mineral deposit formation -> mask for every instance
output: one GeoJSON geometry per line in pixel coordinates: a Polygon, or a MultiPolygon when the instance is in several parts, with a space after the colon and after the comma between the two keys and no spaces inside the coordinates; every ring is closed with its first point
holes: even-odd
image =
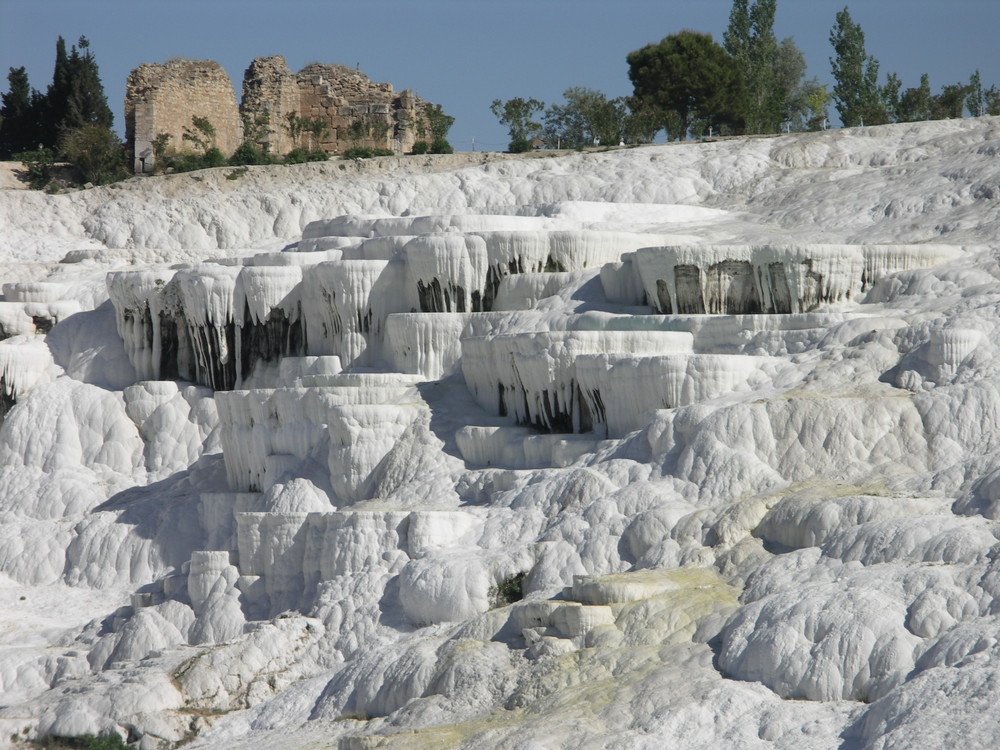
{"type": "Polygon", "coordinates": [[[0,477],[0,749],[24,750],[28,741],[113,733],[140,750],[462,749],[939,750],[997,747],[1000,663],[1000,118],[980,118],[537,158],[452,154],[427,169],[425,158],[219,169],[144,179],[60,195],[0,190],[0,477]]]}

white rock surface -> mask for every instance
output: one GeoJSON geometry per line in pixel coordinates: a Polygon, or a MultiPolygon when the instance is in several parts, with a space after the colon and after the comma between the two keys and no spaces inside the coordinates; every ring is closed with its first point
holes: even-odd
{"type": "Polygon", "coordinates": [[[251,169],[236,182],[224,170],[146,179],[59,196],[0,190],[0,259],[6,262],[0,325],[0,739],[114,732],[143,748],[465,747],[918,748],[989,747],[995,744],[1000,604],[1000,268],[996,154],[1000,152],[1000,119],[979,118],[546,158],[467,156],[251,169]]]}

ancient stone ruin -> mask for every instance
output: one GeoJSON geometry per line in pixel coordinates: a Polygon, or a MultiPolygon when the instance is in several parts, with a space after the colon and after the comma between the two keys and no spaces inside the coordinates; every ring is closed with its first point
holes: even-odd
{"type": "Polygon", "coordinates": [[[411,150],[416,141],[426,137],[428,104],[408,90],[396,93],[390,83],[374,83],[360,71],[340,65],[314,63],[293,74],[282,56],[257,57],[244,72],[241,103],[237,105],[231,79],[217,62],[174,59],[162,64],[142,64],[132,72],[127,81],[125,106],[126,138],[135,173],[152,172],[155,160],[154,139],[166,134],[168,151],[195,150],[183,135],[192,130],[194,117],[208,119],[215,131],[214,144],[226,157],[232,154],[246,138],[270,154],[281,156],[297,148],[338,153],[353,147],[390,149],[399,154],[411,150]]]}
{"type": "Polygon", "coordinates": [[[154,162],[153,141],[159,134],[169,135],[168,147],[180,151],[190,148],[182,139],[186,128],[192,128],[192,117],[202,117],[211,122],[216,132],[215,144],[224,154],[231,154],[242,142],[242,129],[238,107],[230,78],[219,64],[213,61],[173,59],[163,64],[142,64],[132,72],[126,83],[125,116],[126,139],[136,173],[152,170],[154,162]]]}

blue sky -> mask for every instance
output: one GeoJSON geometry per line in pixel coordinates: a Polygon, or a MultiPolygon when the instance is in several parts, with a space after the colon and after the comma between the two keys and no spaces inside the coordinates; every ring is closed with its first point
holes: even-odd
{"type": "MultiPolygon", "coordinates": [[[[505,149],[507,136],[488,109],[493,98],[534,97],[547,103],[562,102],[561,93],[570,86],[586,86],[616,96],[631,93],[625,58],[630,51],[686,28],[710,33],[721,42],[732,0],[422,0],[125,0],[0,0],[0,90],[5,90],[8,67],[26,66],[32,86],[43,91],[51,80],[56,36],[62,35],[70,44],[83,34],[89,38],[116,121],[121,132],[125,78],[141,62],[162,62],[173,57],[217,60],[228,71],[239,94],[243,72],[254,57],[281,53],[294,71],[314,61],[357,65],[374,80],[391,82],[397,90],[411,88],[457,118],[449,138],[458,150],[489,150],[505,149]]],[[[852,17],[865,29],[867,51],[880,60],[882,74],[897,71],[906,87],[918,85],[920,73],[929,72],[932,88],[966,79],[978,67],[986,84],[1000,84],[1000,56],[995,39],[1000,25],[1000,0],[857,0],[849,5],[852,17]]],[[[791,36],[806,55],[809,75],[831,84],[829,32],[845,0],[779,0],[775,30],[779,38],[791,36]]]]}

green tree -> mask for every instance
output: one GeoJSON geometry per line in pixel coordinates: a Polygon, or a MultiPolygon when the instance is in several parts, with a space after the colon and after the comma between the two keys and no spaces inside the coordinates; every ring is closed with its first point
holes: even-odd
{"type": "Polygon", "coordinates": [[[453,153],[453,149],[446,136],[454,123],[455,118],[444,113],[440,104],[428,104],[424,110],[424,122],[418,123],[418,134],[421,138],[426,137],[431,140],[429,147],[430,153],[441,154],[448,154],[453,153]]]}
{"type": "Polygon", "coordinates": [[[82,182],[97,184],[105,184],[122,179],[126,176],[124,147],[117,135],[110,129],[100,124],[89,124],[67,132],[63,139],[61,147],[62,154],[78,174],[82,182]]]}
{"type": "MultiPolygon", "coordinates": [[[[351,122],[347,129],[347,133],[355,148],[359,147],[360,143],[366,140],[378,142],[384,144],[390,128],[389,122],[381,117],[376,117],[366,114],[362,114],[351,122]]],[[[312,121],[306,120],[304,126],[305,132],[310,132],[310,125],[312,121]]]]}
{"type": "Polygon", "coordinates": [[[651,143],[662,126],[660,114],[655,108],[644,103],[635,97],[623,97],[615,100],[622,103],[624,110],[624,115],[622,125],[622,138],[629,144],[651,143]]]}
{"type": "Polygon", "coordinates": [[[67,52],[65,40],[59,35],[56,44],[56,51],[52,82],[48,87],[44,99],[44,112],[41,125],[41,138],[45,145],[54,148],[58,143],[60,130],[68,112],[69,102],[73,87],[73,67],[76,61],[72,63],[67,52]]]}
{"type": "MultiPolygon", "coordinates": [[[[736,61],[741,73],[746,94],[745,127],[748,133],[777,133],[786,114],[786,100],[798,84],[801,74],[793,81],[780,79],[781,73],[790,74],[791,69],[779,71],[779,56],[781,52],[773,31],[777,0],[757,0],[752,4],[747,0],[734,0],[727,29],[724,35],[724,48],[736,61]]],[[[790,38],[782,42],[786,49],[784,63],[791,62],[788,53],[794,45],[790,38]]]]}
{"type": "Polygon", "coordinates": [[[423,112],[427,122],[427,134],[431,141],[446,139],[449,131],[454,123],[455,118],[444,113],[441,105],[435,104],[428,104],[423,112]]]}
{"type": "Polygon", "coordinates": [[[741,113],[745,111],[743,80],[735,60],[707,34],[691,31],[682,31],[630,53],[627,57],[629,76],[634,88],[635,97],[661,113],[661,123],[670,137],[682,140],[696,122],[703,128],[711,128],[717,132],[722,130],[741,131],[743,126],[741,113]]]}
{"type": "Polygon", "coordinates": [[[525,151],[531,149],[529,139],[539,132],[541,125],[532,119],[534,113],[544,110],[544,103],[533,98],[526,99],[515,97],[504,102],[499,99],[493,100],[490,107],[491,112],[497,117],[500,123],[508,128],[510,138],[509,151],[514,152],[525,151]]]}
{"type": "MultiPolygon", "coordinates": [[[[320,118],[302,118],[290,112],[286,117],[285,128],[296,147],[302,134],[309,135],[307,154],[313,154],[314,150],[313,138],[318,142],[329,136],[330,132],[327,122],[320,118]]],[[[368,136],[367,121],[355,120],[348,128],[354,142],[368,136]]]]}
{"type": "Polygon", "coordinates": [[[113,126],[113,115],[107,101],[96,60],[90,49],[90,43],[83,35],[67,54],[65,40],[60,35],[56,43],[56,56],[52,81],[44,98],[44,112],[41,130],[43,142],[48,146],[56,146],[68,131],[90,124],[96,124],[109,129],[113,126]]]}
{"type": "Polygon", "coordinates": [[[979,117],[986,114],[986,107],[985,92],[982,85],[980,71],[977,69],[971,77],[968,86],[968,90],[965,104],[972,117],[979,117]]]}
{"type": "Polygon", "coordinates": [[[779,44],[774,66],[775,84],[782,92],[783,107],[781,122],[786,123],[790,131],[800,131],[808,129],[808,121],[814,115],[807,100],[821,85],[815,77],[805,80],[806,64],[804,55],[791,38],[786,38],[779,44]]]}
{"type": "Polygon", "coordinates": [[[806,104],[809,114],[805,126],[808,131],[817,131],[825,128],[828,121],[828,107],[831,97],[824,86],[818,85],[807,93],[805,97],[806,104]]]}
{"type": "Polygon", "coordinates": [[[242,116],[243,134],[243,142],[252,144],[256,146],[266,140],[273,131],[269,128],[270,116],[268,112],[264,111],[252,115],[248,113],[242,116]]]}
{"type": "Polygon", "coordinates": [[[928,76],[926,73],[921,76],[919,88],[910,88],[903,92],[899,99],[898,112],[898,122],[907,122],[925,121],[932,118],[932,95],[928,76]]]}
{"type": "Polygon", "coordinates": [[[152,147],[154,155],[154,172],[162,172],[166,165],[166,152],[171,136],[166,133],[159,133],[152,140],[152,147]]]}
{"type": "Polygon", "coordinates": [[[437,138],[430,145],[430,153],[435,154],[450,154],[454,153],[453,147],[451,145],[445,138],[437,138]]]}
{"type": "Polygon", "coordinates": [[[270,121],[270,114],[265,111],[254,114],[247,113],[242,116],[242,142],[228,159],[229,164],[235,166],[260,165],[272,163],[272,159],[267,152],[268,145],[267,138],[272,132],[269,127],[270,121]]]}
{"type": "Polygon", "coordinates": [[[8,81],[8,91],[0,96],[0,116],[2,120],[0,127],[0,159],[9,159],[13,154],[34,149],[39,146],[39,123],[41,104],[41,96],[31,89],[25,67],[9,68],[8,81]]]}
{"type": "Polygon", "coordinates": [[[306,118],[302,123],[304,132],[309,136],[308,147],[310,154],[317,150],[321,141],[330,135],[330,131],[327,123],[320,118],[306,118]]]}
{"type": "Polygon", "coordinates": [[[881,87],[880,91],[884,112],[885,110],[887,122],[899,122],[900,118],[900,111],[902,82],[896,73],[890,73],[887,77],[886,83],[881,87]]]}
{"type": "Polygon", "coordinates": [[[569,148],[582,148],[597,144],[616,145],[622,136],[626,108],[623,100],[610,100],[600,91],[582,87],[571,87],[563,92],[565,105],[551,104],[545,111],[543,132],[546,142],[569,148]]]}
{"type": "Polygon", "coordinates": [[[985,107],[985,114],[993,116],[1000,115],[1000,91],[994,86],[992,86],[983,92],[985,107]]]}
{"type": "Polygon", "coordinates": [[[80,52],[74,45],[70,57],[71,85],[64,118],[59,124],[60,130],[73,129],[88,125],[97,125],[110,130],[113,124],[113,115],[108,105],[99,74],[97,62],[90,50],[89,41],[82,35],[78,42],[80,52]]]}
{"type": "Polygon", "coordinates": [[[1,116],[7,121],[13,113],[13,118],[3,129],[6,135],[0,134],[0,152],[11,152],[11,138],[17,143],[16,151],[39,147],[55,150],[67,132],[88,124],[95,124],[110,129],[114,121],[100,79],[98,66],[86,37],[79,37],[79,49],[74,45],[68,53],[63,37],[58,37],[56,44],[56,56],[52,82],[43,96],[29,87],[23,69],[11,69],[10,90],[4,98],[8,111],[1,116]]]}
{"type": "Polygon", "coordinates": [[[851,127],[864,124],[877,124],[887,121],[877,82],[878,78],[879,64],[875,58],[866,54],[864,42],[864,34],[861,26],[853,21],[846,5],[844,10],[837,13],[835,24],[830,34],[830,41],[836,57],[830,58],[834,78],[833,99],[844,127],[851,127]]]}
{"type": "Polygon", "coordinates": [[[965,105],[969,90],[967,85],[960,82],[943,86],[940,93],[932,98],[931,107],[931,119],[957,119],[963,117],[965,105]]]}
{"type": "Polygon", "coordinates": [[[352,143],[356,145],[362,140],[370,136],[370,131],[367,123],[362,117],[351,121],[347,128],[347,133],[352,143]]]}
{"type": "Polygon", "coordinates": [[[297,145],[300,135],[302,134],[306,120],[297,116],[294,112],[289,112],[285,118],[285,122],[283,125],[293,143],[297,145]]]}

